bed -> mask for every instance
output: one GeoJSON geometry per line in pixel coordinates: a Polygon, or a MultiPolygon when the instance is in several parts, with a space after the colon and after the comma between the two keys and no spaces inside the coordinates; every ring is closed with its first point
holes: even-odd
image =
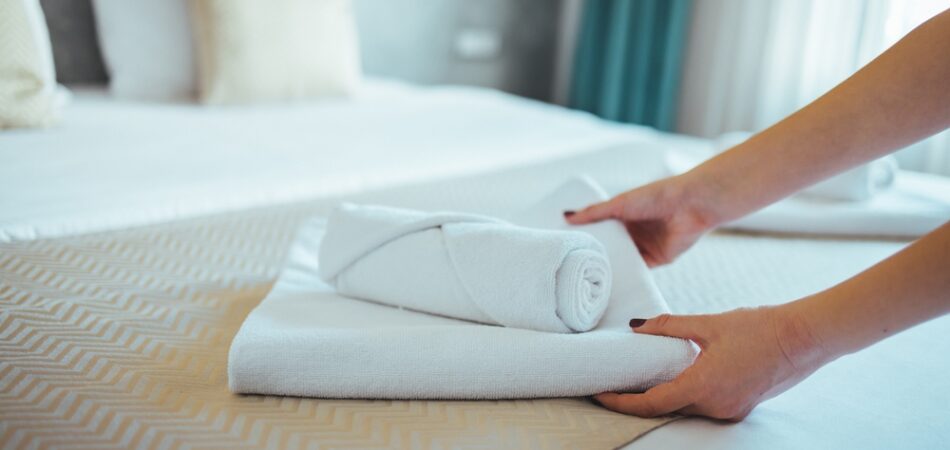
{"type": "MultiPolygon", "coordinates": [[[[372,79],[354,100],[245,108],[210,108],[187,104],[147,104],[114,100],[98,89],[77,89],[61,126],[47,131],[17,131],[0,134],[0,436],[3,448],[620,448],[895,448],[938,448],[950,441],[948,368],[950,317],[935,320],[825,367],[793,390],[761,405],[741,424],[725,424],[694,418],[637,419],[603,410],[584,398],[477,402],[338,400],[233,395],[227,391],[226,358],[230,341],[244,317],[266,295],[277,274],[297,226],[311,216],[322,215],[342,199],[424,209],[462,209],[489,214],[523,208],[568,178],[584,172],[613,192],[665,175],[665,152],[705,150],[709,142],[639,127],[607,123],[588,115],[483,89],[459,87],[425,88],[372,79]]],[[[714,312],[744,306],[780,303],[826,288],[899,250],[907,241],[716,232],[672,265],[653,271],[669,307],[676,313],[714,312]]]]}

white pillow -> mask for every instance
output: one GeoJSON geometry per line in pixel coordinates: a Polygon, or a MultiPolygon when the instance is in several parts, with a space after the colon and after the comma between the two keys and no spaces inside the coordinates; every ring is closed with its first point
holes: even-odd
{"type": "Polygon", "coordinates": [[[53,58],[49,34],[43,13],[38,0],[0,0],[0,129],[5,128],[48,126],[58,118],[59,111],[68,97],[68,91],[56,84],[53,58]]]}
{"type": "Polygon", "coordinates": [[[199,71],[199,98],[208,104],[236,104],[347,95],[354,91],[360,79],[359,52],[354,21],[349,0],[193,0],[191,4],[199,71]]]}
{"type": "Polygon", "coordinates": [[[113,94],[121,98],[152,100],[186,99],[194,97],[196,82],[196,66],[188,14],[187,0],[94,0],[93,4],[100,44],[106,68],[110,76],[110,89],[113,94]]]}

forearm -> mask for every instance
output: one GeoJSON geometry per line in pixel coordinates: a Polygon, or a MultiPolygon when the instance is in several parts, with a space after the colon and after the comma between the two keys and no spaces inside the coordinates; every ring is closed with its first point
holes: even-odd
{"type": "Polygon", "coordinates": [[[950,126],[950,57],[950,9],[922,25],[854,75],[806,107],[741,144],[703,164],[685,175],[696,188],[704,190],[716,205],[712,221],[720,223],[732,220],[764,206],[831,175],[876,158],[935,133],[950,126]]]}
{"type": "Polygon", "coordinates": [[[901,251],[854,277],[826,291],[780,307],[801,328],[793,328],[793,346],[814,347],[801,353],[807,357],[820,357],[830,359],[856,351],[915,325],[950,312],[950,222],[944,225],[901,251]]]}

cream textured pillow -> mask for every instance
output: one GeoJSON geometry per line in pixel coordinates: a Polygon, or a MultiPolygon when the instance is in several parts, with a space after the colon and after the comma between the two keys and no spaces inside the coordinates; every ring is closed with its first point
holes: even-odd
{"type": "Polygon", "coordinates": [[[191,7],[198,58],[199,96],[203,102],[213,104],[233,104],[309,98],[333,95],[346,95],[354,90],[360,78],[359,54],[354,21],[349,0],[192,0],[191,7]]]}
{"type": "Polygon", "coordinates": [[[50,125],[57,117],[59,108],[64,101],[66,91],[60,92],[55,80],[55,72],[49,35],[44,16],[38,0],[0,0],[0,128],[34,127],[50,125]]]}

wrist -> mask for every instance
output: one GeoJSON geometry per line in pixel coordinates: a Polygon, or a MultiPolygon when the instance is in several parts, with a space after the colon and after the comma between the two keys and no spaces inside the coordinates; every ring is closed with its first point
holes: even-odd
{"type": "Polygon", "coordinates": [[[695,169],[676,177],[678,189],[678,200],[683,204],[693,217],[695,221],[703,226],[706,230],[710,230],[732,219],[725,209],[729,202],[725,201],[724,186],[714,177],[708,176],[705,172],[695,169]]]}
{"type": "Polygon", "coordinates": [[[790,192],[785,192],[780,179],[775,179],[774,174],[776,170],[775,164],[763,159],[761,155],[763,151],[760,135],[756,136],[710,159],[681,175],[694,197],[703,199],[705,209],[703,213],[714,226],[730,222],[782,198],[790,192]]]}
{"type": "Polygon", "coordinates": [[[821,331],[820,322],[815,320],[816,316],[809,302],[802,300],[773,307],[771,317],[778,344],[791,365],[801,371],[810,372],[835,359],[840,355],[829,346],[828,336],[821,331]]]}

